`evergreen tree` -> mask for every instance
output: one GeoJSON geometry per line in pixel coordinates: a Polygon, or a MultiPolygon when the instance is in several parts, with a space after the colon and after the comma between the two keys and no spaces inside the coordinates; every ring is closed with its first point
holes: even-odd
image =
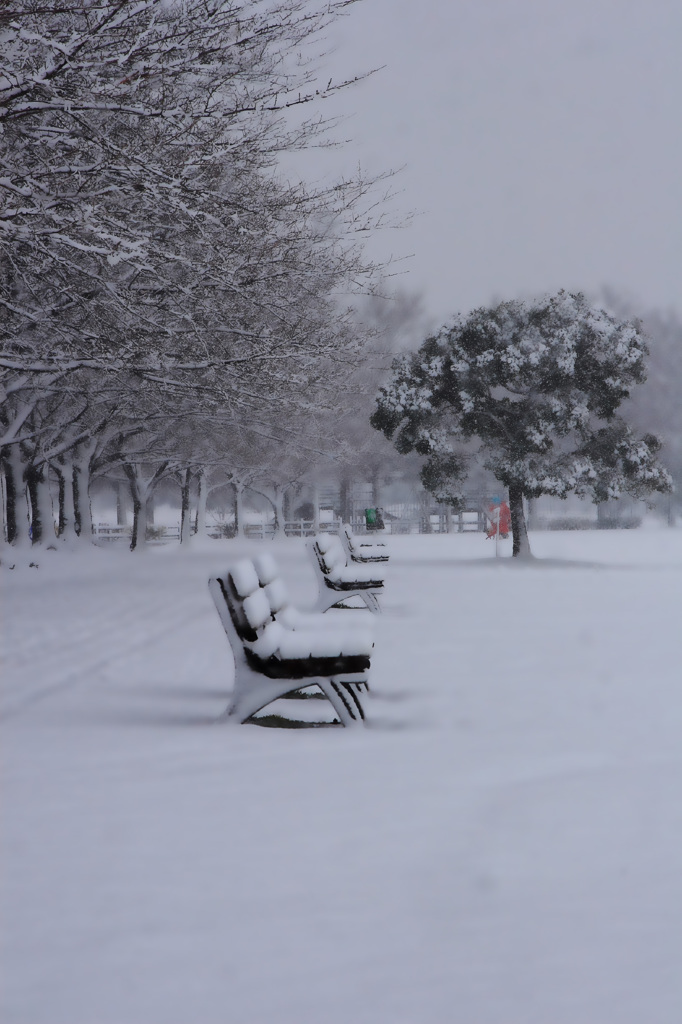
{"type": "Polygon", "coordinates": [[[638,321],[619,320],[604,310],[591,307],[582,295],[563,292],[530,304],[513,300],[460,317],[424,342],[418,351],[395,362],[391,381],[380,389],[371,424],[392,439],[400,452],[416,451],[428,457],[422,471],[423,485],[439,499],[457,507],[462,501],[462,486],[471,460],[478,457],[509,492],[514,556],[530,554],[522,500],[545,494],[564,497],[571,491],[600,502],[628,493],[637,496],[670,489],[671,477],[656,457],[662,444],[650,433],[638,439],[617,411],[633,386],[645,380],[646,344],[638,321]]]}

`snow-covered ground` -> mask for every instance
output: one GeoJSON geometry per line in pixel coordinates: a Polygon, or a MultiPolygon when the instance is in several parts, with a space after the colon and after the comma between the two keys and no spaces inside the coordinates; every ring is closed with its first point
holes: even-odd
{"type": "MultiPolygon", "coordinates": [[[[678,1024],[682,1011],[682,530],[644,529],[636,531],[533,535],[536,561],[526,566],[494,558],[493,542],[474,534],[393,538],[383,615],[377,618],[368,729],[290,729],[216,724],[231,684],[230,652],[207,588],[207,577],[265,542],[212,541],[187,554],[167,546],[136,556],[110,551],[42,554],[39,568],[0,568],[4,644],[0,732],[0,857],[3,1024],[678,1024]]],[[[314,576],[299,540],[269,544],[298,603],[310,606],[315,594],[314,576]]]]}

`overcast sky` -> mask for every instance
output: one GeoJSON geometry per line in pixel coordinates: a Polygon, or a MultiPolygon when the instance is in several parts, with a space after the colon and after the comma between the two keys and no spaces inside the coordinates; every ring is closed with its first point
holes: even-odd
{"type": "Polygon", "coordinates": [[[424,293],[427,307],[437,320],[493,300],[565,288],[595,291],[608,284],[647,305],[682,312],[682,8],[681,0],[363,0],[333,37],[336,50],[328,64],[335,77],[386,64],[385,69],[335,101],[337,110],[351,115],[342,130],[353,141],[333,158],[338,168],[360,162],[371,172],[405,166],[395,184],[402,190],[398,207],[418,212],[409,228],[374,239],[370,251],[377,256],[413,254],[401,285],[424,293]]]}

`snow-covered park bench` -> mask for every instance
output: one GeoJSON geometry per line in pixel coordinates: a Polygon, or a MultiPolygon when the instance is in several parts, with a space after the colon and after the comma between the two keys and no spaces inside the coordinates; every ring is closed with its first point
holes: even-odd
{"type": "Polygon", "coordinates": [[[349,524],[344,523],[339,532],[339,536],[348,557],[352,561],[362,563],[368,563],[387,562],[389,558],[388,546],[382,542],[368,541],[358,536],[354,535],[349,524]]]}
{"type": "Polygon", "coordinates": [[[338,537],[322,533],[308,545],[316,572],[319,592],[316,609],[323,612],[331,608],[344,607],[346,602],[352,598],[360,598],[371,612],[380,612],[378,596],[384,589],[384,580],[382,574],[372,565],[348,561],[342,544],[338,537]]]}
{"type": "Polygon", "coordinates": [[[365,718],[360,691],[366,690],[373,641],[365,612],[353,617],[300,612],[292,607],[272,556],[265,554],[253,560],[244,559],[236,563],[224,576],[209,579],[209,587],[232,649],[235,665],[234,692],[225,715],[226,720],[242,723],[276,699],[314,685],[326,696],[344,726],[361,722],[365,718]]]}

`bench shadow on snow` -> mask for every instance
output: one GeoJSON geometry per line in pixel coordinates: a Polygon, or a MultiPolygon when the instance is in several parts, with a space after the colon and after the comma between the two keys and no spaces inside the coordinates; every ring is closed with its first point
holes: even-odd
{"type": "MultiPolygon", "coordinates": [[[[131,685],[119,689],[118,694],[125,696],[127,706],[110,708],[97,714],[97,721],[111,726],[166,727],[187,728],[225,725],[224,714],[230,698],[230,687],[197,687],[190,684],[178,685],[150,681],[144,686],[131,685]],[[159,707],[159,702],[166,703],[170,701],[187,702],[213,702],[215,709],[212,713],[159,707]]],[[[305,720],[271,711],[266,708],[243,723],[266,728],[297,729],[340,727],[341,722],[326,720],[305,720]]],[[[280,700],[319,700],[327,702],[322,691],[302,693],[284,695],[280,700]]]]}
{"type": "Polygon", "coordinates": [[[273,713],[271,714],[259,714],[248,719],[243,724],[249,726],[256,726],[264,728],[293,729],[343,728],[342,723],[338,719],[333,721],[312,721],[297,719],[273,713]]]}
{"type": "MultiPolygon", "coordinates": [[[[83,715],[88,723],[115,728],[119,727],[172,729],[188,729],[212,727],[225,728],[224,707],[228,704],[225,700],[223,709],[211,713],[195,711],[164,709],[157,707],[141,707],[111,708],[83,715]]],[[[298,718],[294,715],[282,714],[266,708],[241,724],[248,726],[288,730],[297,729],[343,728],[342,723],[337,720],[315,720],[298,718]]],[[[367,729],[392,731],[415,728],[415,721],[398,720],[381,715],[379,707],[370,711],[364,724],[367,729]]],[[[372,695],[372,702],[396,703],[405,700],[407,696],[377,693],[372,695]]]]}
{"type": "MultiPolygon", "coordinates": [[[[144,684],[128,682],[120,684],[109,693],[115,702],[105,707],[81,712],[78,718],[101,726],[129,728],[188,729],[225,726],[224,713],[229,705],[231,686],[196,686],[188,682],[176,684],[148,679],[144,684]]],[[[246,721],[244,725],[287,730],[297,729],[342,728],[341,722],[334,719],[331,706],[322,692],[311,689],[307,692],[297,691],[280,698],[289,708],[283,709],[267,706],[246,721]],[[308,718],[296,717],[297,703],[304,701],[311,714],[308,718]],[[315,709],[321,701],[319,718],[315,709]],[[324,710],[333,717],[325,719],[324,710]]],[[[403,728],[407,723],[396,722],[381,714],[381,706],[400,704],[414,696],[408,690],[394,691],[382,689],[370,689],[371,703],[375,707],[369,712],[365,727],[381,730],[403,728]]]]}

